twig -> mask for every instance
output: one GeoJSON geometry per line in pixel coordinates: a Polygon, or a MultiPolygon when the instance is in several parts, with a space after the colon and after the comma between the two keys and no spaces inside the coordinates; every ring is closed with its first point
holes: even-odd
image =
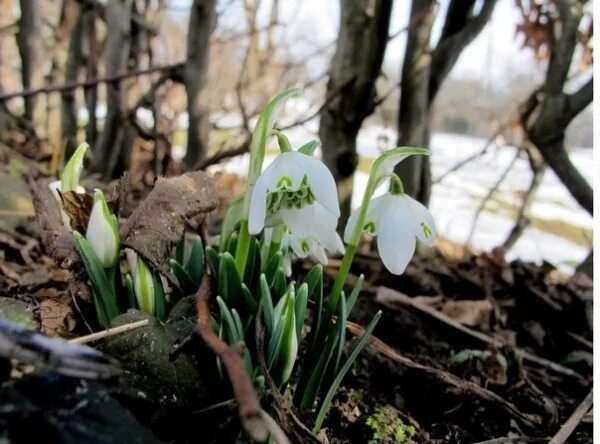
{"type": "Polygon", "coordinates": [[[248,152],[250,144],[250,138],[247,138],[240,146],[228,150],[220,151],[216,153],[212,156],[203,160],[195,169],[203,170],[212,165],[219,163],[223,160],[243,154],[248,152]]]}
{"type": "Polygon", "coordinates": [[[137,329],[148,325],[149,321],[148,319],[142,320],[112,328],[111,328],[98,332],[83,336],[69,340],[68,342],[76,344],[85,344],[90,342],[94,342],[105,338],[117,335],[137,329]]]}
{"type": "Polygon", "coordinates": [[[486,154],[490,147],[494,141],[512,122],[512,120],[502,125],[488,138],[486,142],[479,151],[458,162],[437,178],[433,180],[432,184],[437,184],[441,183],[444,179],[452,173],[455,172],[463,167],[467,164],[486,154]]]}
{"type": "Polygon", "coordinates": [[[478,442],[477,444],[499,444],[518,443],[525,442],[527,443],[542,442],[546,443],[549,438],[548,437],[542,438],[531,437],[517,436],[512,436],[510,437],[502,437],[478,442]]]}
{"type": "MultiPolygon", "coordinates": [[[[230,346],[218,337],[212,329],[209,302],[211,293],[208,261],[205,261],[205,270],[199,287],[195,296],[196,300],[197,318],[196,332],[203,339],[206,344],[220,359],[227,371],[234,395],[239,405],[239,412],[241,421],[245,429],[252,439],[263,442],[269,437],[271,426],[265,421],[259,401],[251,380],[244,367],[242,356],[244,347],[243,343],[230,346]]],[[[206,231],[206,223],[204,222],[201,231],[203,245],[207,245],[208,235],[206,231]]]]}
{"type": "Polygon", "coordinates": [[[473,236],[481,213],[484,209],[486,205],[493,195],[497,190],[502,183],[506,178],[516,163],[519,157],[520,151],[521,150],[517,149],[513,158],[509,164],[505,169],[497,180],[489,190],[485,196],[480,203],[475,213],[472,224],[471,229],[467,238],[465,245],[470,245],[473,236]]]}
{"type": "MultiPolygon", "coordinates": [[[[375,336],[371,336],[368,343],[371,348],[392,360],[407,367],[427,373],[442,382],[452,386],[460,392],[467,394],[476,396],[487,401],[492,402],[497,404],[513,417],[529,427],[536,428],[543,424],[542,418],[538,415],[523,413],[513,404],[495,393],[480,386],[474,383],[460,378],[446,371],[427,366],[413,361],[397,352],[375,336]]],[[[352,322],[348,321],[346,327],[349,332],[356,336],[364,334],[364,328],[352,322]]]]}
{"type": "Polygon", "coordinates": [[[298,442],[310,442],[319,444],[320,442],[317,437],[313,434],[311,430],[298,419],[289,408],[286,408],[283,398],[275,382],[270,374],[265,361],[264,341],[265,335],[264,326],[262,322],[262,302],[256,315],[255,328],[255,338],[257,353],[257,359],[261,372],[264,376],[271,393],[274,399],[277,413],[281,423],[287,433],[295,433],[295,437],[298,442]],[[300,435],[292,426],[290,419],[291,419],[304,436],[300,435]]]}
{"type": "Polygon", "coordinates": [[[580,344],[592,350],[593,350],[593,343],[583,337],[572,332],[566,332],[567,335],[580,344]]]}
{"type": "Polygon", "coordinates": [[[83,80],[85,81],[70,82],[62,84],[48,85],[34,89],[26,89],[19,91],[2,94],[0,94],[0,103],[18,97],[28,97],[43,93],[48,94],[54,92],[63,92],[73,90],[84,86],[84,88],[98,85],[100,83],[111,83],[118,82],[131,77],[135,77],[152,74],[157,72],[170,71],[174,71],[184,66],[184,62],[181,62],[168,65],[157,66],[115,75],[83,80]]]}
{"type": "Polygon", "coordinates": [[[463,325],[434,308],[416,301],[402,293],[395,290],[384,287],[380,287],[376,297],[377,301],[393,309],[397,309],[397,304],[405,305],[418,310],[472,337],[492,346],[497,348],[510,347],[519,355],[524,359],[550,369],[558,373],[575,378],[581,381],[585,380],[581,375],[574,371],[561,365],[541,357],[535,355],[517,347],[512,347],[503,341],[472,329],[463,325]]]}
{"type": "Polygon", "coordinates": [[[593,403],[593,390],[591,390],[586,397],[562,426],[554,436],[547,444],[564,444],[586,414],[590,409],[593,403]]]}

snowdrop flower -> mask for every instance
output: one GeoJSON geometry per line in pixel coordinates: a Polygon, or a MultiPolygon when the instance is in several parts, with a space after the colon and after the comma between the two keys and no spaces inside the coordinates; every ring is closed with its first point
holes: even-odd
{"type": "Polygon", "coordinates": [[[86,232],[86,237],[103,266],[107,268],[114,266],[119,257],[119,235],[118,224],[115,215],[110,212],[106,200],[102,191],[96,188],[94,195],[94,202],[90,216],[86,232]]]}
{"type": "MultiPolygon", "coordinates": [[[[427,246],[432,246],[436,236],[434,221],[432,216],[424,205],[401,192],[396,192],[392,191],[372,200],[369,205],[363,231],[377,236],[377,243],[379,254],[385,266],[391,273],[399,275],[403,273],[414,253],[417,238],[427,246]]],[[[353,232],[358,218],[358,210],[350,217],[344,233],[345,240],[349,239],[353,232]]]]}
{"type": "Polygon", "coordinates": [[[284,223],[294,235],[304,239],[313,239],[329,251],[339,251],[340,243],[335,230],[340,213],[335,181],[327,167],[321,162],[305,154],[295,151],[289,151],[281,154],[268,166],[258,179],[252,191],[249,212],[248,226],[250,234],[258,234],[265,226],[270,227],[284,223]]]}
{"type": "Polygon", "coordinates": [[[344,245],[339,235],[335,232],[335,240],[337,247],[333,250],[328,250],[315,239],[310,237],[301,237],[289,232],[284,235],[281,244],[281,249],[284,253],[284,266],[287,276],[291,276],[291,261],[293,256],[304,259],[308,257],[315,261],[327,266],[328,261],[327,250],[331,254],[344,253],[344,245]]]}

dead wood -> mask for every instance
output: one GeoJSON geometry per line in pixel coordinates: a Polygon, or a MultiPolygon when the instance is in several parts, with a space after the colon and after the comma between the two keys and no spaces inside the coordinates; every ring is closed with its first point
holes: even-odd
{"type": "Polygon", "coordinates": [[[569,437],[585,416],[592,406],[593,402],[593,390],[591,390],[586,397],[562,426],[557,433],[547,444],[562,444],[566,442],[569,437]]]}

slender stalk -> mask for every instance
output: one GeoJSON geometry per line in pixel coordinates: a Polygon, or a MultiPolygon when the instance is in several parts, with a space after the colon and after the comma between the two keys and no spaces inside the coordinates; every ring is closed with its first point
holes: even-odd
{"type": "Polygon", "coordinates": [[[285,224],[280,224],[274,228],[271,240],[267,257],[267,261],[275,254],[279,251],[283,237],[285,233],[285,224]]]}
{"type": "Polygon", "coordinates": [[[239,274],[243,277],[249,250],[250,246],[251,236],[248,230],[248,219],[242,219],[239,234],[235,258],[235,264],[239,274]]]}

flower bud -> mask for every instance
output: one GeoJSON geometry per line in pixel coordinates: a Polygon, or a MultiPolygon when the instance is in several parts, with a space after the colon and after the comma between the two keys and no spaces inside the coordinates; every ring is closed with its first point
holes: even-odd
{"type": "Polygon", "coordinates": [[[155,289],[153,276],[151,271],[140,256],[138,256],[135,269],[133,273],[133,285],[135,294],[141,311],[153,315],[155,314],[155,289]]]}
{"type": "Polygon", "coordinates": [[[295,308],[294,304],[295,298],[292,290],[282,297],[274,309],[274,314],[275,330],[281,333],[275,335],[277,342],[274,346],[274,351],[270,367],[270,371],[277,384],[284,384],[290,377],[297,357],[298,349],[298,338],[296,332],[296,327],[295,308]]]}
{"type": "Polygon", "coordinates": [[[118,226],[116,218],[110,211],[104,196],[101,190],[96,189],[94,195],[94,202],[90,216],[86,232],[86,238],[92,246],[102,265],[106,268],[112,267],[117,263],[119,256],[119,235],[118,226]]]}
{"type": "Polygon", "coordinates": [[[65,166],[61,176],[61,192],[73,191],[77,191],[79,186],[79,181],[82,169],[83,169],[83,161],[87,150],[89,146],[86,142],[80,144],[65,166]]]}

